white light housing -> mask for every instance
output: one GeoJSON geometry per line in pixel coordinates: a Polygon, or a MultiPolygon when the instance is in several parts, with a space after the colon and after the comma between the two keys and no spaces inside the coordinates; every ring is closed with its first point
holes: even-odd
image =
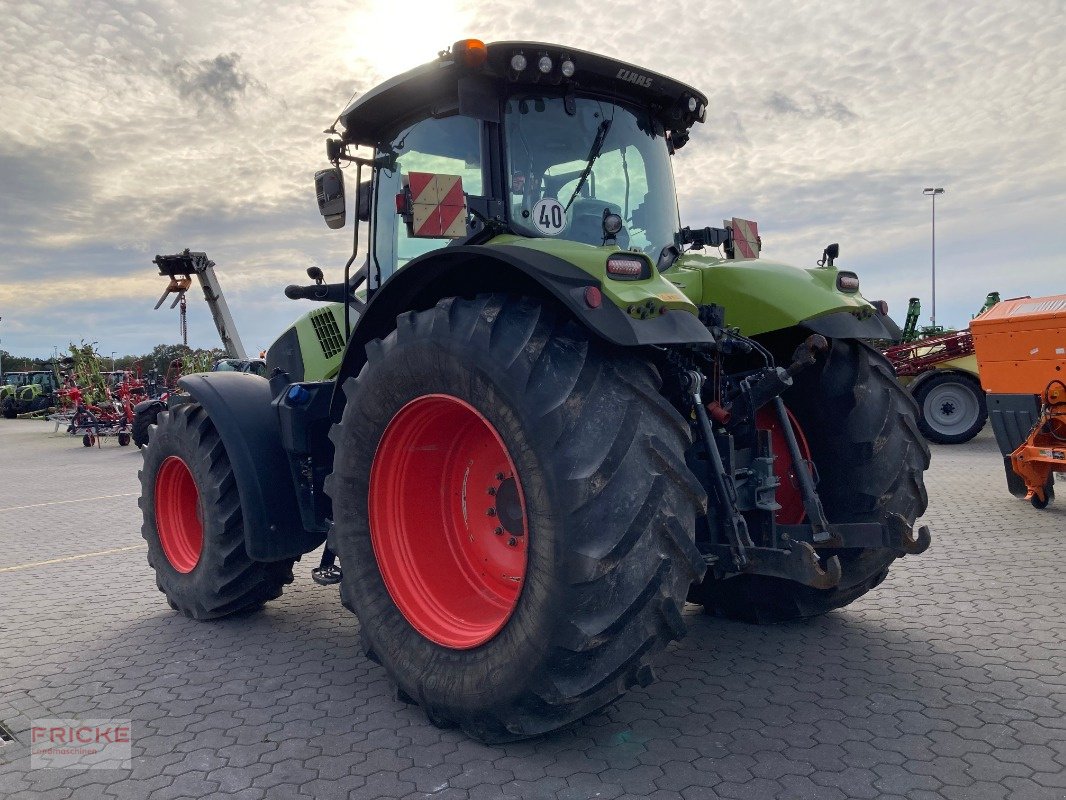
{"type": "Polygon", "coordinates": [[[698,105],[697,114],[697,118],[701,121],[705,119],[706,111],[706,106],[702,103],[698,105]]]}
{"type": "Polygon", "coordinates": [[[688,98],[688,109],[690,113],[695,113],[698,105],[698,101],[693,97],[688,98]]]}
{"type": "Polygon", "coordinates": [[[538,68],[541,73],[546,74],[551,72],[553,65],[552,60],[546,55],[540,57],[538,64],[538,68]]]}
{"type": "Polygon", "coordinates": [[[528,63],[526,58],[522,53],[518,53],[513,55],[510,61],[511,69],[517,72],[521,72],[525,70],[528,63]]]}
{"type": "Polygon", "coordinates": [[[560,69],[563,76],[570,79],[575,73],[575,65],[570,59],[566,59],[560,64],[560,69]]]}

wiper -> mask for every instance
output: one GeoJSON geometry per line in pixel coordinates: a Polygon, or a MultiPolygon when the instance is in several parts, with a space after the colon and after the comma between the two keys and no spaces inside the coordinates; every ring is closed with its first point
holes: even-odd
{"type": "Polygon", "coordinates": [[[579,178],[573,194],[564,208],[564,212],[568,211],[572,204],[579,194],[590,174],[593,166],[600,154],[613,121],[614,120],[605,118],[598,126],[597,132],[589,152],[586,165],[579,178]]]}

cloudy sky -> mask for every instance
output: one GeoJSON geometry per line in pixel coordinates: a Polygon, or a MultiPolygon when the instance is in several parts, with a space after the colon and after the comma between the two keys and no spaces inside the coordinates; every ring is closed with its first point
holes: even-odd
{"type": "MultiPolygon", "coordinates": [[[[156,343],[179,341],[177,311],[151,309],[165,285],[150,263],[154,255],[192,247],[212,256],[247,348],[258,351],[308,305],[285,300],[280,290],[316,263],[335,281],[348,254],[350,231],[329,231],[317,215],[310,177],[323,164],[323,131],[349,98],[464,37],[553,41],[618,56],[694,84],[712,98],[708,119],[674,160],[683,220],[695,227],[736,215],[759,220],[766,256],[809,267],[829,241],[841,242],[841,265],[859,272],[866,296],[886,299],[898,320],[910,295],[922,295],[929,316],[930,205],[923,186],[946,187],[937,204],[937,321],[963,326],[993,288],[1006,296],[1066,293],[1066,4],[1061,0],[970,2],[747,0],[743,2],[612,0],[595,3],[434,0],[275,3],[250,0],[83,0],[77,3],[0,1],[0,348],[39,356],[77,340],[97,341],[100,352],[143,352],[156,343]]],[[[190,344],[218,344],[205,304],[190,301],[190,344]]]]}

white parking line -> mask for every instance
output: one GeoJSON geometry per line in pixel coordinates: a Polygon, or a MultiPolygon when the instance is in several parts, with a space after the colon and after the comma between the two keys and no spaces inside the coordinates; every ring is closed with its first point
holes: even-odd
{"type": "Polygon", "coordinates": [[[124,497],[137,496],[139,492],[118,494],[67,500],[60,500],[28,505],[0,508],[0,512],[28,509],[56,505],[91,501],[124,497]]]}
{"type": "Polygon", "coordinates": [[[123,552],[137,549],[141,549],[145,547],[145,542],[141,544],[106,550],[35,562],[31,562],[7,567],[0,567],[0,573],[14,571],[92,557],[123,552]]]}

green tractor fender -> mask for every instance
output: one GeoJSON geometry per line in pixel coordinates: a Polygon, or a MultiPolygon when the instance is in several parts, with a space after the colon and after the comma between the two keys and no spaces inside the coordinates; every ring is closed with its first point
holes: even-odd
{"type": "MultiPolygon", "coordinates": [[[[623,347],[712,342],[711,334],[695,315],[696,308],[654,273],[640,297],[656,305],[657,312],[642,318],[619,307],[602,288],[603,281],[597,275],[551,253],[510,243],[446,247],[418,257],[399,270],[376,292],[353,329],[338,375],[330,415],[338,420],[344,404],[344,393],[339,389],[347,378],[357,375],[366,360],[365,347],[370,341],[387,336],[394,328],[399,313],[430,309],[442,298],[496,292],[507,292],[546,298],[560,303],[597,336],[623,347]]],[[[603,263],[608,253],[591,247],[603,263]]]]}
{"type": "Polygon", "coordinates": [[[850,274],[831,267],[805,269],[765,259],[738,261],[713,258],[697,255],[685,255],[664,276],[696,303],[713,303],[724,306],[726,325],[739,328],[742,335],[753,336],[799,326],[831,338],[899,339],[899,329],[887,318],[882,315],[857,291],[842,291],[838,286],[839,276],[850,274]]]}

